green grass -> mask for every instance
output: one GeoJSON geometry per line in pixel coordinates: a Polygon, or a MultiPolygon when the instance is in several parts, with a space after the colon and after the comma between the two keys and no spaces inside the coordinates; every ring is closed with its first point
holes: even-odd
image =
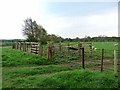
{"type": "Polygon", "coordinates": [[[29,67],[10,67],[12,68],[4,67],[3,70],[3,77],[6,77],[4,78],[9,77],[9,79],[15,77],[13,78],[19,77],[23,77],[30,76],[38,74],[38,75],[41,74],[51,73],[58,72],[62,71],[71,70],[71,68],[66,66],[52,65],[47,65],[43,66],[39,66],[31,67],[33,66],[29,67]]]}
{"type": "Polygon", "coordinates": [[[101,72],[103,73],[96,71],[80,70],[74,70],[72,71],[60,72],[52,74],[45,76],[36,75],[32,76],[24,77],[18,77],[14,79],[10,79],[9,82],[3,82],[3,86],[4,88],[8,87],[13,88],[22,88],[20,87],[27,88],[117,88],[118,86],[118,78],[114,76],[116,76],[117,75],[110,73],[112,72],[101,72]]]}
{"type": "Polygon", "coordinates": [[[111,50],[118,49],[118,46],[115,46],[113,45],[119,42],[93,42],[93,45],[98,48],[102,49],[103,48],[106,50],[111,50]]]}
{"type": "Polygon", "coordinates": [[[50,64],[53,62],[49,62],[46,57],[42,57],[37,55],[34,55],[30,53],[24,52],[17,50],[9,48],[2,48],[2,62],[3,68],[5,66],[9,67],[7,66],[11,67],[9,66],[21,66],[30,65],[28,66],[33,65],[45,65],[50,64]]]}

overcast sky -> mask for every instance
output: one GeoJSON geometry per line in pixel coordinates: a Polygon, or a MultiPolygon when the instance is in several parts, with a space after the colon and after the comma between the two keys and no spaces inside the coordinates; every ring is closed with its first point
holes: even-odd
{"type": "Polygon", "coordinates": [[[0,18],[0,39],[23,39],[24,37],[22,33],[22,25],[24,25],[24,20],[27,18],[32,18],[32,19],[37,21],[37,23],[41,25],[46,29],[49,34],[55,34],[61,36],[65,38],[74,38],[79,37],[81,38],[87,36],[85,35],[93,37],[100,35],[113,36],[118,36],[118,0],[106,0],[106,2],[104,2],[105,0],[99,1],[101,0],[89,0],[89,3],[88,0],[0,0],[0,13],[1,11],[0,18]]]}

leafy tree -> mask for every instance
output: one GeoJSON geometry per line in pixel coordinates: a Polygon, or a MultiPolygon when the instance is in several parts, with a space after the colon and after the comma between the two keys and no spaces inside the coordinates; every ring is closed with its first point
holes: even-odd
{"type": "Polygon", "coordinates": [[[63,38],[59,36],[57,36],[54,34],[48,34],[47,37],[47,41],[51,41],[55,43],[62,42],[63,40],[63,38]]]}
{"type": "Polygon", "coordinates": [[[24,21],[25,25],[23,27],[23,33],[25,37],[26,35],[27,41],[31,41],[36,42],[46,43],[46,37],[47,33],[45,29],[40,25],[37,24],[35,20],[34,22],[31,18],[29,18],[24,21]]]}

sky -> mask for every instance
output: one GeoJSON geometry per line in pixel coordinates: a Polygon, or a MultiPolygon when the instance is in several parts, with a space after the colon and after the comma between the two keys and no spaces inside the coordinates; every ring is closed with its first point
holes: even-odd
{"type": "Polygon", "coordinates": [[[32,18],[33,20],[38,21],[36,22],[44,27],[48,34],[54,34],[60,36],[64,38],[75,38],[77,37],[82,38],[86,36],[88,36],[95,37],[100,35],[113,36],[118,36],[118,0],[71,0],[0,0],[0,13],[1,11],[0,18],[0,39],[24,39],[23,33],[22,31],[24,23],[24,20],[28,18],[32,18]]]}

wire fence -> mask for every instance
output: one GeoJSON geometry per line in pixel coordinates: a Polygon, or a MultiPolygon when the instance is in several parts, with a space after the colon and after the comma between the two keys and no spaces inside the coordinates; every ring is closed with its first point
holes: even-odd
{"type": "Polygon", "coordinates": [[[46,56],[48,59],[49,60],[58,60],[59,62],[67,60],[65,61],[74,61],[76,60],[81,63],[78,63],[82,65],[80,66],[84,69],[101,70],[99,71],[111,70],[115,72],[119,72],[118,67],[120,64],[118,63],[118,59],[120,58],[118,54],[120,53],[120,51],[118,50],[109,50],[102,48],[104,49],[93,48],[93,44],[90,42],[88,43],[78,42],[78,44],[71,45],[73,44],[68,43],[65,45],[62,43],[55,44],[51,43],[50,43],[45,46],[40,45],[38,42],[15,42],[17,43],[13,43],[13,49],[17,49],[27,52],[35,54],[42,56],[46,56]]]}

